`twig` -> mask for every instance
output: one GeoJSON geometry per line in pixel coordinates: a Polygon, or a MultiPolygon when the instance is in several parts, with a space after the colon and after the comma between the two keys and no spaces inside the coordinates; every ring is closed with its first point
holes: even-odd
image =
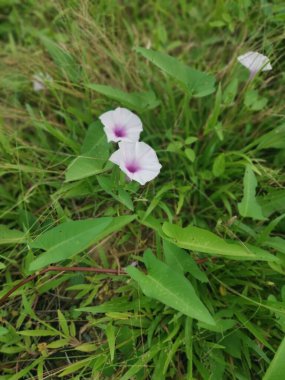
{"type": "Polygon", "coordinates": [[[29,276],[21,281],[11,289],[2,297],[0,299],[0,305],[6,302],[6,301],[10,296],[12,294],[27,283],[44,274],[48,272],[54,271],[63,272],[88,272],[109,274],[120,275],[125,274],[127,273],[123,270],[109,269],[104,268],[84,267],[65,267],[55,266],[51,266],[49,267],[44,269],[39,272],[29,276]]]}

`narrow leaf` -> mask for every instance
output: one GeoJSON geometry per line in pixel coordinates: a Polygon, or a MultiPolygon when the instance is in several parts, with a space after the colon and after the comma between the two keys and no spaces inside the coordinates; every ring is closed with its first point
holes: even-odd
{"type": "Polygon", "coordinates": [[[110,352],[111,361],[115,360],[114,359],[115,347],[115,330],[113,325],[112,324],[108,324],[105,331],[107,338],[109,348],[110,352]]]}
{"type": "Polygon", "coordinates": [[[53,60],[60,69],[65,73],[69,80],[76,82],[80,79],[81,75],[80,67],[76,62],[72,55],[67,51],[51,40],[46,37],[42,37],[41,39],[45,47],[48,51],[53,60]]]}

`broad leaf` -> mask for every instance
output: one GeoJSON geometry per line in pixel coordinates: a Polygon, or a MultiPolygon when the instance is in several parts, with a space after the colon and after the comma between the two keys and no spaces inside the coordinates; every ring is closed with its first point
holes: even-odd
{"type": "Polygon", "coordinates": [[[193,226],[189,226],[185,228],[180,227],[180,226],[168,223],[164,223],[162,229],[165,234],[170,238],[173,243],[182,248],[218,256],[222,256],[233,259],[242,260],[251,260],[274,261],[278,259],[266,251],[246,243],[236,244],[238,243],[228,242],[211,232],[207,230],[193,226]]]}
{"type": "Polygon", "coordinates": [[[153,109],[159,105],[159,101],[156,97],[155,93],[151,91],[139,93],[140,92],[125,92],[110,86],[94,84],[89,84],[91,85],[86,86],[95,91],[108,97],[109,98],[119,102],[121,104],[136,110],[140,110],[141,111],[153,109]]]}
{"type": "Polygon", "coordinates": [[[263,378],[263,380],[280,380],[284,378],[285,368],[285,359],[284,361],[285,353],[285,339],[284,337],[278,349],[265,374],[263,378]]]}
{"type": "Polygon", "coordinates": [[[128,216],[123,216],[114,218],[110,217],[104,217],[95,219],[91,219],[67,222],[53,228],[39,236],[31,245],[32,248],[38,248],[46,250],[48,252],[43,253],[32,262],[29,269],[32,271],[37,270],[47,265],[71,258],[71,257],[80,252],[81,252],[115,231],[119,230],[124,226],[134,220],[135,216],[132,215],[128,216]]]}
{"type": "Polygon", "coordinates": [[[268,237],[262,244],[263,246],[272,248],[284,254],[285,254],[285,239],[284,239],[280,237],[276,236],[277,237],[268,237]]]}
{"type": "Polygon", "coordinates": [[[10,229],[6,226],[4,225],[0,225],[0,245],[7,244],[14,244],[25,243],[26,239],[25,238],[25,234],[24,232],[12,229],[10,229]]]}
{"type": "Polygon", "coordinates": [[[82,146],[81,155],[75,158],[68,167],[65,175],[66,181],[73,181],[88,177],[93,175],[98,174],[104,171],[104,166],[109,156],[109,145],[108,143],[100,122],[95,122],[90,125],[85,138],[84,142],[82,146]]]}
{"type": "Polygon", "coordinates": [[[166,264],[175,270],[183,274],[185,273],[189,273],[195,278],[202,282],[209,282],[205,273],[201,271],[195,260],[191,257],[189,253],[173,244],[168,241],[164,240],[163,243],[164,253],[166,264]]]}
{"type": "Polygon", "coordinates": [[[224,153],[220,153],[215,159],[213,164],[213,168],[212,171],[215,177],[220,177],[224,173],[226,164],[225,158],[225,154],[224,153]]]}
{"type": "Polygon", "coordinates": [[[285,211],[285,190],[283,189],[274,190],[264,196],[257,197],[257,201],[261,206],[264,216],[268,217],[276,211],[281,212],[285,211]]]}
{"type": "Polygon", "coordinates": [[[254,111],[259,111],[265,108],[267,104],[268,100],[267,98],[259,96],[258,92],[255,90],[248,90],[245,95],[244,102],[245,105],[249,110],[254,111]]]}
{"type": "Polygon", "coordinates": [[[258,139],[257,139],[256,143],[258,144],[257,148],[258,150],[275,148],[276,149],[285,149],[285,124],[282,124],[271,131],[265,134],[258,139]]]}
{"type": "Polygon", "coordinates": [[[91,245],[96,241],[98,235],[112,222],[112,218],[108,217],[106,218],[91,219],[67,222],[55,227],[41,235],[31,244],[32,248],[39,248],[47,250],[47,252],[41,255],[32,262],[30,266],[30,270],[37,270],[49,264],[67,259],[89,247],[91,245]]]}
{"type": "Polygon", "coordinates": [[[244,187],[242,201],[238,205],[238,209],[241,216],[245,217],[249,217],[256,220],[263,220],[265,219],[262,213],[262,209],[256,199],[256,193],[257,181],[254,173],[250,166],[251,165],[247,165],[245,171],[243,183],[244,187]]]}
{"type": "Polygon", "coordinates": [[[215,85],[215,80],[214,76],[192,68],[182,63],[175,58],[163,53],[139,47],[135,50],[149,60],[167,74],[177,80],[190,95],[196,97],[200,97],[207,96],[215,91],[214,83],[215,85]]]}
{"type": "Polygon", "coordinates": [[[134,210],[134,206],[130,195],[127,191],[121,188],[118,188],[114,189],[114,183],[111,177],[103,176],[102,175],[97,177],[98,182],[100,186],[106,193],[110,195],[115,199],[120,202],[132,211],[134,210]]]}
{"type": "Polygon", "coordinates": [[[144,261],[147,267],[148,272],[147,276],[136,268],[131,266],[127,267],[126,271],[131,276],[133,280],[137,281],[144,294],[148,297],[153,298],[174,309],[179,311],[188,316],[207,323],[214,325],[215,322],[206,308],[197,296],[193,287],[189,281],[180,273],[176,271],[156,258],[150,250],[147,250],[144,255],[144,261]]]}

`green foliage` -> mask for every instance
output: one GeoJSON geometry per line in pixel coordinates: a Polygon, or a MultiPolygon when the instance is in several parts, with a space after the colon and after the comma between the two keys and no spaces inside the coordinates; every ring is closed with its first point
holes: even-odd
{"type": "Polygon", "coordinates": [[[111,99],[116,101],[120,104],[135,110],[142,111],[151,110],[159,105],[159,101],[156,96],[152,91],[140,93],[136,92],[131,93],[122,91],[109,86],[95,84],[91,84],[87,87],[111,99]]]}
{"type": "Polygon", "coordinates": [[[67,51],[51,40],[46,37],[42,37],[41,40],[50,55],[59,69],[61,69],[70,81],[77,82],[79,81],[81,74],[80,69],[73,56],[67,51]]]}
{"type": "Polygon", "coordinates": [[[73,181],[92,176],[100,173],[104,171],[104,166],[109,156],[109,145],[107,141],[106,136],[99,121],[90,125],[86,134],[86,136],[81,149],[81,154],[72,161],[68,167],[65,175],[66,181],[73,181]]]}
{"type": "Polygon", "coordinates": [[[10,229],[6,226],[4,225],[0,225],[0,245],[9,244],[11,244],[24,243],[26,239],[25,238],[25,234],[22,232],[14,229],[10,229]]]}
{"type": "Polygon", "coordinates": [[[32,271],[37,270],[52,263],[56,263],[70,258],[86,249],[117,229],[121,228],[126,223],[128,223],[134,218],[130,217],[119,217],[115,218],[109,217],[103,217],[103,218],[80,220],[81,221],[72,221],[64,223],[49,230],[41,235],[31,243],[31,248],[37,248],[46,250],[46,252],[35,259],[30,265],[30,270],[32,271]]]}
{"type": "Polygon", "coordinates": [[[214,92],[214,86],[215,80],[214,76],[205,73],[192,68],[183,64],[173,57],[163,53],[139,47],[135,50],[153,63],[160,68],[164,72],[178,81],[189,95],[196,97],[203,97],[208,95],[214,92]]]}
{"type": "Polygon", "coordinates": [[[178,246],[187,249],[208,254],[222,256],[232,259],[243,260],[258,260],[273,261],[277,259],[274,256],[259,248],[245,243],[240,244],[232,242],[228,242],[209,231],[197,227],[191,226],[183,228],[173,224],[165,223],[162,228],[163,232],[178,246]]]}
{"type": "Polygon", "coordinates": [[[215,2],[147,0],[143,3],[111,0],[48,2],[29,0],[4,0],[0,2],[1,13],[0,36],[1,59],[0,68],[0,298],[12,291],[0,309],[0,330],[1,380],[50,379],[136,379],[140,380],[187,379],[216,380],[279,379],[283,372],[285,317],[285,267],[284,80],[284,9],[273,2],[244,0],[215,2]],[[98,115],[120,106],[129,108],[141,118],[144,126],[142,139],[154,148],[162,165],[160,176],[144,186],[126,180],[125,175],[107,159],[118,146],[107,141],[98,115]],[[248,81],[248,70],[240,66],[235,58],[249,50],[263,52],[271,58],[272,71],[258,73],[253,80],[248,81]],[[42,91],[33,91],[33,77],[40,73],[49,74],[52,78],[42,91]],[[111,274],[63,270],[69,266],[111,269],[111,274]],[[62,271],[36,272],[58,262],[62,271]]]}
{"type": "Polygon", "coordinates": [[[173,271],[171,267],[157,260],[151,251],[146,251],[144,255],[144,262],[148,271],[147,277],[136,268],[130,266],[127,268],[127,272],[139,285],[145,295],[151,298],[153,298],[179,311],[188,316],[199,320],[209,324],[215,324],[213,319],[205,307],[195,293],[195,291],[190,282],[182,275],[179,272],[173,271]]]}
{"type": "Polygon", "coordinates": [[[255,142],[259,145],[257,145],[257,149],[261,150],[264,149],[272,149],[270,148],[279,149],[285,149],[285,124],[282,124],[271,131],[263,135],[255,142]]]}
{"type": "Polygon", "coordinates": [[[263,380],[278,380],[282,378],[284,373],[285,367],[284,359],[285,351],[285,339],[284,337],[272,361],[263,378],[263,380]]]}
{"type": "Polygon", "coordinates": [[[258,203],[256,199],[256,193],[257,181],[254,173],[250,165],[247,165],[245,171],[243,182],[244,188],[243,193],[243,197],[241,201],[238,205],[238,209],[241,216],[245,217],[249,217],[258,220],[263,220],[264,218],[261,207],[258,203]]]}

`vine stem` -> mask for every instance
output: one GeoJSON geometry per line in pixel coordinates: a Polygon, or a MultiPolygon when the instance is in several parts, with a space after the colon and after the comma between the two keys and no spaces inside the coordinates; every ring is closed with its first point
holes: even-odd
{"type": "MultiPolygon", "coordinates": [[[[6,302],[13,293],[20,288],[29,282],[42,275],[46,273],[54,271],[61,272],[90,272],[98,274],[102,274],[123,275],[127,274],[125,270],[121,269],[96,268],[94,267],[82,267],[76,266],[72,267],[50,266],[22,280],[5,294],[5,295],[0,298],[0,305],[6,302]]],[[[207,258],[197,259],[196,262],[198,264],[202,264],[210,259],[207,258]]]]}

